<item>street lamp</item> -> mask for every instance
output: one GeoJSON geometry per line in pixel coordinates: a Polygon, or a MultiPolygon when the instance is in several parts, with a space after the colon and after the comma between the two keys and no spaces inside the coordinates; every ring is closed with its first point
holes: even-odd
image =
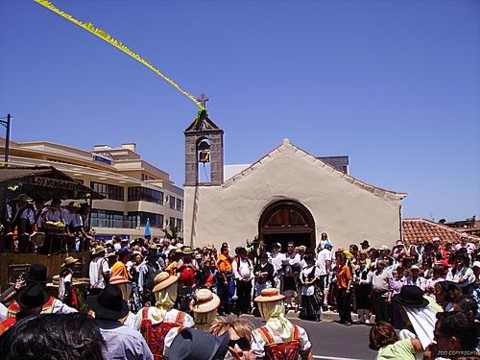
{"type": "Polygon", "coordinates": [[[6,129],[6,134],[5,151],[4,166],[8,165],[9,158],[10,142],[10,131],[12,115],[8,113],[7,117],[0,117],[0,125],[4,126],[6,129]]]}

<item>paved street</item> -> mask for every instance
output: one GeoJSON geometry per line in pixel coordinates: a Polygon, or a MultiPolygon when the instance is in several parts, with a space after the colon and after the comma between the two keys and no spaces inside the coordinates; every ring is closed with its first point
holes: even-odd
{"type": "MultiPolygon", "coordinates": [[[[314,359],[335,360],[349,359],[368,360],[375,359],[377,353],[368,348],[369,339],[368,338],[370,327],[365,325],[358,325],[346,326],[333,322],[322,322],[318,323],[314,322],[295,319],[289,319],[293,322],[305,328],[313,345],[314,359]]],[[[259,318],[248,316],[248,319],[253,322],[255,326],[259,326],[261,323],[259,318]]]]}

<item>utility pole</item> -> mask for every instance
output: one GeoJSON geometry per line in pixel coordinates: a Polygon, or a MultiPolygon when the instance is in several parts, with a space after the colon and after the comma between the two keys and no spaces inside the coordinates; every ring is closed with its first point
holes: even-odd
{"type": "Polygon", "coordinates": [[[12,115],[8,113],[7,117],[0,118],[0,125],[4,126],[6,129],[5,152],[4,157],[4,166],[8,165],[9,158],[10,142],[10,135],[11,123],[12,115]]]}

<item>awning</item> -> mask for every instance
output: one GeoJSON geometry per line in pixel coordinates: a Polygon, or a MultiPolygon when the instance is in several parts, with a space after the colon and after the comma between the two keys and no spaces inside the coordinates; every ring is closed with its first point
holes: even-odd
{"type": "Polygon", "coordinates": [[[42,201],[46,201],[56,197],[62,199],[86,199],[90,197],[93,199],[104,199],[104,196],[87,187],[56,168],[47,166],[27,167],[10,166],[8,167],[0,168],[0,189],[4,196],[12,198],[21,193],[25,193],[34,200],[42,201]]]}

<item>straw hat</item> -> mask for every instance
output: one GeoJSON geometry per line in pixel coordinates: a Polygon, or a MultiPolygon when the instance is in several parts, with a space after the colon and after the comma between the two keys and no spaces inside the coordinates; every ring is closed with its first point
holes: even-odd
{"type": "Polygon", "coordinates": [[[177,282],[178,278],[177,276],[171,275],[167,272],[161,272],[155,277],[154,281],[155,285],[153,292],[158,292],[168,287],[176,282],[177,282]]]}
{"type": "Polygon", "coordinates": [[[65,258],[64,263],[60,266],[63,267],[64,267],[71,264],[77,263],[80,260],[78,259],[77,259],[71,256],[67,256],[69,257],[65,258]]]}
{"type": "Polygon", "coordinates": [[[26,194],[24,193],[20,194],[18,196],[15,200],[18,201],[29,202],[33,200],[26,194]]]}
{"type": "Polygon", "coordinates": [[[277,288],[266,288],[261,291],[261,295],[255,298],[254,301],[257,302],[273,302],[285,299],[285,296],[280,294],[277,288]]]}
{"type": "Polygon", "coordinates": [[[112,276],[109,281],[110,284],[117,285],[125,283],[129,283],[130,282],[129,280],[124,278],[124,277],[120,275],[115,275],[117,276],[112,276]]]}
{"type": "Polygon", "coordinates": [[[98,246],[97,245],[93,251],[92,250],[92,255],[96,255],[101,253],[104,252],[105,252],[105,248],[103,246],[99,245],[98,246]]]}
{"type": "Polygon", "coordinates": [[[207,289],[200,289],[197,293],[194,300],[191,303],[191,310],[195,313],[202,314],[211,312],[217,309],[220,305],[220,298],[209,290],[207,289]]]}
{"type": "Polygon", "coordinates": [[[191,248],[192,247],[186,246],[184,247],[183,247],[182,251],[184,255],[191,255],[193,252],[191,248]]]}

